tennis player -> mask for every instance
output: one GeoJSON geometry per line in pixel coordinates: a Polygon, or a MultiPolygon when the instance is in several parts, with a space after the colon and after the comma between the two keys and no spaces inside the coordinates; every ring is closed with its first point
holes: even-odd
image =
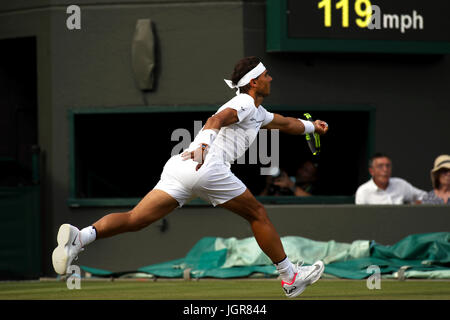
{"type": "Polygon", "coordinates": [[[230,163],[244,154],[255,138],[260,128],[277,129],[288,134],[299,135],[315,132],[322,135],[328,131],[328,125],[323,121],[317,120],[312,122],[272,113],[266,110],[261,104],[264,98],[270,94],[272,78],[258,57],[245,57],[236,64],[231,79],[225,81],[231,88],[236,89],[236,96],[220,107],[216,113],[208,119],[204,126],[187,149],[182,153],[171,157],[164,166],[159,182],[131,211],[108,214],[93,224],[81,230],[69,224],[61,225],[57,237],[58,246],[53,251],[52,260],[55,271],[59,274],[65,274],[71,263],[87,245],[97,239],[110,237],[118,234],[140,230],[157,221],[195,197],[200,197],[215,206],[219,206],[238,214],[250,223],[255,239],[262,250],[271,260],[276,267],[281,279],[281,284],[287,297],[295,297],[302,293],[307,286],[319,280],[324,270],[323,261],[317,261],[311,266],[293,265],[287,257],[279,236],[269,218],[263,205],[257,201],[241,180],[230,171],[230,163]]]}

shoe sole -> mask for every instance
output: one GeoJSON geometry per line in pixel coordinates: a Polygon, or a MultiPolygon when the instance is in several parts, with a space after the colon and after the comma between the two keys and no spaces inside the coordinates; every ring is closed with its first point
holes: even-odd
{"type": "Polygon", "coordinates": [[[305,284],[304,286],[297,288],[298,290],[294,292],[293,293],[288,295],[287,294],[285,295],[289,298],[293,298],[296,297],[302,293],[303,293],[303,292],[306,288],[308,284],[305,284]]]}
{"type": "Polygon", "coordinates": [[[54,269],[56,273],[62,275],[66,274],[68,263],[70,263],[68,254],[66,253],[65,246],[70,242],[71,238],[71,229],[69,224],[64,224],[60,226],[57,236],[57,240],[58,246],[54,250],[52,256],[52,260],[54,269]]]}

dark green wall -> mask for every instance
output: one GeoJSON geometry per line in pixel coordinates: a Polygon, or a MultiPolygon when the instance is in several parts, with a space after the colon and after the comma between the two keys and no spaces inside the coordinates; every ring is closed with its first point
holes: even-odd
{"type": "Polygon", "coordinates": [[[28,186],[26,187],[12,188],[0,187],[0,279],[4,280],[9,279],[32,279],[41,276],[41,235],[39,210],[40,206],[40,199],[39,186],[28,186]]]}

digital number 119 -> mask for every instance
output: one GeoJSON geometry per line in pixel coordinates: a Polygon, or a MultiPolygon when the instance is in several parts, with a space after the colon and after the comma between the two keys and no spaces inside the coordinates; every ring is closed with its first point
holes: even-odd
{"type": "MultiPolygon", "coordinates": [[[[354,9],[355,13],[360,17],[356,19],[357,26],[361,28],[366,28],[369,24],[371,20],[372,14],[372,6],[370,0],[356,0],[354,4],[354,9]]],[[[324,9],[324,27],[332,27],[332,0],[323,0],[318,3],[318,9],[324,9]]],[[[336,3],[336,10],[342,10],[342,27],[346,28],[349,27],[349,0],[341,0],[336,3]]]]}

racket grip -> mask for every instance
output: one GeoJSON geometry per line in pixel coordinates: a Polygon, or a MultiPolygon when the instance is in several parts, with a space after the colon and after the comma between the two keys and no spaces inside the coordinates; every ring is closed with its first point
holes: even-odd
{"type": "Polygon", "coordinates": [[[310,134],[306,134],[305,137],[307,141],[308,146],[311,152],[312,152],[314,156],[315,154],[316,156],[317,152],[315,144],[315,137],[310,134]]]}

